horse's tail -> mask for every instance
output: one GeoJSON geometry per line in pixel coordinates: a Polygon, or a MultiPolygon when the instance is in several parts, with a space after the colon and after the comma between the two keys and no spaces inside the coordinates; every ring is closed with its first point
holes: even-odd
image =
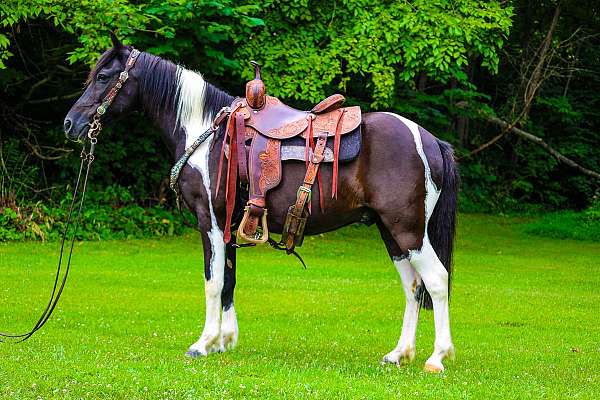
{"type": "MultiPolygon", "coordinates": [[[[444,266],[448,273],[448,290],[450,290],[451,277],[452,273],[452,265],[453,245],[455,233],[457,207],[459,184],[460,180],[452,146],[448,143],[437,139],[443,161],[443,181],[440,196],[438,199],[428,224],[428,235],[430,242],[438,257],[444,266]]],[[[422,305],[427,309],[432,309],[432,302],[429,293],[425,293],[422,305]]]]}

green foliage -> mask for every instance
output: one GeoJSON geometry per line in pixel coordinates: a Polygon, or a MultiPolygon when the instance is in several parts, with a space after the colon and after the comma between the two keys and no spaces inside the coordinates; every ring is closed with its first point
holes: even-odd
{"type": "MultiPolygon", "coordinates": [[[[265,3],[265,28],[237,50],[241,59],[253,58],[262,62],[269,77],[277,77],[277,81],[267,85],[275,95],[316,102],[333,90],[347,91],[351,75],[360,77],[371,92],[373,108],[388,108],[393,106],[397,87],[411,82],[419,74],[425,74],[443,82],[453,78],[464,84],[469,80],[464,70],[471,57],[481,57],[483,66],[492,71],[497,71],[500,50],[507,36],[511,23],[512,7],[503,7],[499,1],[486,2],[466,0],[452,1],[447,0],[402,2],[361,0],[323,3],[303,0],[288,1],[270,0],[265,3]]],[[[250,77],[250,70],[244,70],[243,77],[250,77]]]]}
{"type": "Polygon", "coordinates": [[[37,184],[38,170],[37,165],[30,166],[31,155],[24,151],[23,146],[16,138],[7,138],[9,139],[0,143],[0,180],[0,204],[14,204],[16,200],[25,198],[37,184]]]}
{"type": "Polygon", "coordinates": [[[582,112],[576,110],[570,99],[564,96],[556,97],[547,97],[541,96],[537,98],[537,105],[548,108],[548,112],[556,116],[562,122],[571,124],[575,124],[582,121],[583,117],[582,112]]]}
{"type": "Polygon", "coordinates": [[[600,201],[596,200],[591,207],[582,212],[566,211],[546,214],[540,219],[527,225],[525,228],[526,232],[540,236],[561,239],[570,239],[596,241],[600,241],[600,201]]]}
{"type": "MultiPolygon", "coordinates": [[[[62,189],[76,175],[78,147],[64,140],[62,119],[78,95],[91,65],[110,44],[109,31],[115,31],[124,42],[202,72],[206,79],[236,96],[243,92],[243,81],[251,76],[250,58],[261,62],[268,91],[299,107],[306,107],[339,90],[353,103],[368,111],[393,111],[413,119],[435,135],[454,144],[459,158],[500,133],[481,117],[493,115],[509,120],[519,112],[523,89],[558,2],[533,1],[419,0],[414,1],[368,0],[324,2],[313,0],[213,0],[207,1],[179,0],[86,0],[75,2],[63,0],[6,0],[0,6],[0,207],[33,210],[43,204],[53,211],[64,197],[62,189]]],[[[548,77],[543,83],[529,113],[519,127],[539,136],[560,152],[592,170],[600,171],[599,143],[600,115],[600,43],[598,14],[565,5],[553,37],[551,62],[543,71],[548,77]]],[[[461,208],[473,211],[533,211],[543,209],[585,209],[597,191],[599,183],[558,162],[540,147],[509,134],[475,157],[460,159],[463,187],[461,208]]],[[[103,131],[92,179],[98,192],[113,185],[125,188],[135,199],[129,206],[153,207],[163,203],[168,208],[174,204],[165,182],[171,160],[153,127],[137,115],[103,131]]]]}
{"type": "MultiPolygon", "coordinates": [[[[138,238],[153,236],[170,236],[182,233],[184,229],[183,222],[180,217],[175,217],[173,213],[158,205],[144,208],[135,203],[135,199],[129,191],[119,186],[109,186],[103,190],[87,193],[81,223],[76,234],[77,239],[97,240],[138,238]]],[[[58,240],[62,237],[68,217],[67,212],[72,199],[70,194],[64,197],[58,206],[50,207],[40,202],[34,205],[24,207],[4,208],[0,211],[0,241],[31,240],[58,240]]],[[[69,193],[70,188],[64,190],[69,193]]]]}
{"type": "MultiPolygon", "coordinates": [[[[100,53],[111,47],[108,32],[115,31],[127,43],[145,44],[144,48],[156,55],[180,57],[180,53],[195,51],[192,39],[213,44],[212,48],[205,52],[207,66],[213,64],[216,71],[233,62],[226,57],[224,52],[218,50],[215,45],[251,28],[262,24],[262,20],[246,15],[259,7],[250,5],[241,6],[230,0],[199,2],[188,0],[181,0],[165,2],[160,0],[151,0],[143,2],[134,2],[127,0],[88,0],[75,2],[62,0],[10,0],[0,5],[0,16],[3,28],[9,28],[19,23],[37,19],[48,20],[55,28],[77,37],[79,45],[69,53],[68,59],[71,64],[79,62],[92,65],[96,62],[100,53]],[[155,45],[157,37],[168,39],[174,39],[161,44],[155,45]],[[182,38],[177,37],[177,32],[185,33],[188,37],[182,38]]],[[[5,34],[0,34],[0,51],[8,47],[9,41],[5,34]]],[[[7,59],[12,54],[0,52],[0,61],[7,59]]]]}

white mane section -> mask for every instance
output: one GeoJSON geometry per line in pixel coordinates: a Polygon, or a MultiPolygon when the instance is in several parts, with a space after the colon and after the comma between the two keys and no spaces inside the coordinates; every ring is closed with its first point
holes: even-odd
{"type": "Polygon", "coordinates": [[[186,128],[186,147],[190,145],[203,131],[198,131],[205,125],[205,121],[208,117],[204,112],[203,108],[207,84],[201,74],[178,66],[178,92],[177,119],[178,125],[186,128]]]}

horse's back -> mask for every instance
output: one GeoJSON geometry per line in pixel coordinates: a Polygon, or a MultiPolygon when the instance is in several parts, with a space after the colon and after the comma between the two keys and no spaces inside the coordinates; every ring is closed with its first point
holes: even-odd
{"type": "Polygon", "coordinates": [[[436,186],[440,189],[443,175],[443,160],[437,138],[423,127],[405,117],[389,112],[373,112],[364,114],[364,130],[368,135],[365,139],[369,145],[374,146],[376,155],[380,155],[387,159],[391,157],[395,162],[387,164],[395,166],[394,170],[401,170],[401,174],[409,178],[414,178],[418,175],[424,176],[426,167],[431,172],[431,176],[436,186]]]}

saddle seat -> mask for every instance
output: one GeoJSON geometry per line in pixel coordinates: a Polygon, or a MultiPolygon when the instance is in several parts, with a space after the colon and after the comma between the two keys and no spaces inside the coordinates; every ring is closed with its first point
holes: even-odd
{"type": "Polygon", "coordinates": [[[226,243],[230,241],[231,223],[238,184],[248,187],[248,201],[241,221],[237,229],[238,240],[253,243],[264,243],[269,239],[265,194],[280,183],[282,170],[282,142],[305,142],[304,158],[307,168],[305,177],[298,191],[296,203],[289,208],[280,245],[284,245],[289,253],[302,244],[304,227],[310,210],[311,189],[315,179],[319,176],[319,202],[323,210],[323,192],[318,170],[320,163],[324,161],[328,149],[333,164],[332,197],[337,197],[337,178],[341,136],[351,133],[360,135],[361,111],[359,107],[340,107],[345,99],[342,95],[334,94],[320,102],[309,111],[296,110],[278,99],[267,95],[258,65],[252,61],[255,68],[256,78],[246,84],[246,98],[237,98],[231,105],[225,136],[223,140],[216,187],[217,195],[225,156],[228,161],[225,190],[227,212],[224,239],[226,243]],[[330,146],[327,150],[328,137],[330,146]]]}
{"type": "Polygon", "coordinates": [[[310,111],[303,111],[295,109],[285,104],[275,97],[267,96],[263,108],[255,110],[248,106],[246,99],[242,100],[243,105],[240,110],[244,115],[246,127],[251,129],[246,131],[246,137],[251,138],[256,131],[269,138],[280,140],[288,139],[297,136],[306,137],[309,114],[313,119],[312,124],[314,137],[324,132],[329,136],[335,136],[336,126],[340,113],[345,112],[340,134],[345,134],[357,129],[361,122],[361,111],[359,106],[339,108],[345,98],[341,95],[335,94],[322,101],[310,111]],[[326,104],[330,105],[324,109],[318,108],[326,104]],[[321,110],[317,113],[313,110],[321,110]]]}

